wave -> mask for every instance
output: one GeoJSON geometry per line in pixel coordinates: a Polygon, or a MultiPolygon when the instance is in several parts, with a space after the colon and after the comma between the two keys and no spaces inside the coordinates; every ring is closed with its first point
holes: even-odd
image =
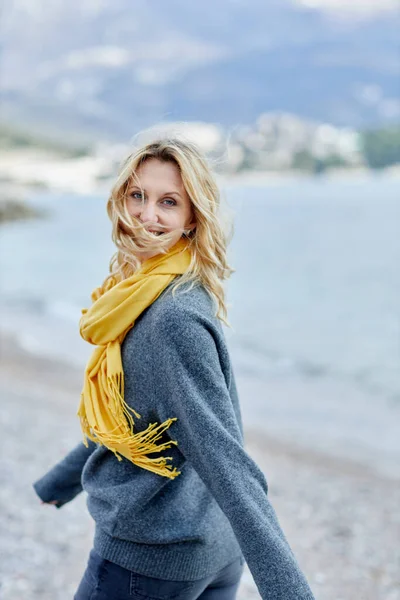
{"type": "MultiPolygon", "coordinates": [[[[230,346],[235,354],[235,361],[239,371],[243,374],[264,378],[290,376],[299,376],[305,379],[334,379],[350,383],[361,390],[373,396],[380,396],[391,402],[400,402],[400,381],[395,381],[391,384],[382,381],[382,371],[377,367],[367,367],[345,370],[334,365],[311,360],[297,356],[288,356],[261,344],[254,338],[241,335],[235,335],[230,342],[230,346]]],[[[393,380],[397,379],[398,373],[394,373],[393,380]]]]}

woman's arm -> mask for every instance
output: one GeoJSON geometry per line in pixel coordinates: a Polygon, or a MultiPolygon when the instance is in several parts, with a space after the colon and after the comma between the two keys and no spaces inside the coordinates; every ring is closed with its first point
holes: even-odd
{"type": "Polygon", "coordinates": [[[177,417],[169,432],[172,439],[177,440],[179,449],[207,486],[230,522],[256,584],[263,600],[313,600],[313,594],[280,527],[276,514],[268,499],[268,485],[261,470],[242,447],[239,427],[220,362],[216,341],[218,334],[203,317],[194,311],[185,308],[185,315],[168,310],[162,321],[158,323],[156,340],[152,347],[152,357],[154,373],[153,383],[162,421],[172,417],[177,417]]]}
{"type": "Polygon", "coordinates": [[[52,503],[58,508],[72,500],[82,491],[81,476],[84,465],[91,454],[98,445],[88,439],[88,449],[82,442],[79,444],[48,472],[33,484],[35,491],[44,503],[52,503]]]}

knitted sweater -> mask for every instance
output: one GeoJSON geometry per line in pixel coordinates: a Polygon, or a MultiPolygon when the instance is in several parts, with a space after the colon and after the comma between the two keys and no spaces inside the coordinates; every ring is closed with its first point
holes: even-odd
{"type": "Polygon", "coordinates": [[[261,470],[244,449],[243,431],[239,402],[225,337],[219,320],[214,315],[214,304],[201,284],[182,294],[182,286],[174,296],[170,293],[171,284],[148,309],[142,313],[126,336],[121,349],[125,380],[125,399],[142,417],[135,421],[135,431],[146,429],[149,423],[161,423],[171,417],[177,418],[159,441],[176,440],[178,444],[163,452],[182,473],[174,479],[163,477],[135,465],[126,459],[120,461],[106,448],[90,441],[87,449],[82,442],[60,462],[33,485],[37,493],[45,502],[57,500],[60,508],[84,489],[87,493],[87,507],[95,522],[94,549],[104,558],[143,575],[170,580],[194,581],[215,573],[240,556],[244,556],[263,600],[313,600],[313,595],[281,529],[275,512],[269,501],[267,482],[261,470]]]}

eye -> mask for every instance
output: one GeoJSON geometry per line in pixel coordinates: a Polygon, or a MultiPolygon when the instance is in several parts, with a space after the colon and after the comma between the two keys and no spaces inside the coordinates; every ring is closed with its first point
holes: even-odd
{"type": "Polygon", "coordinates": [[[162,201],[168,203],[167,206],[172,206],[176,205],[176,201],[172,199],[168,198],[167,198],[162,201]]]}
{"type": "Polygon", "coordinates": [[[134,199],[136,199],[141,200],[142,198],[142,194],[139,192],[133,192],[129,195],[134,199]]]}

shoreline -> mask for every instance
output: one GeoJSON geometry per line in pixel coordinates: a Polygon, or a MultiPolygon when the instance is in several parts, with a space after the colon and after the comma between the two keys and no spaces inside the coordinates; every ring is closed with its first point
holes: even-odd
{"type": "Polygon", "coordinates": [[[381,178],[392,180],[400,180],[400,165],[393,168],[387,168],[380,171],[375,171],[366,168],[350,169],[333,169],[321,174],[315,174],[305,171],[287,170],[289,171],[258,171],[254,170],[228,174],[217,174],[217,180],[221,185],[228,186],[244,185],[252,187],[265,187],[277,185],[283,185],[296,183],[300,181],[308,182],[309,181],[331,182],[340,181],[348,182],[357,181],[368,181],[372,179],[381,178]]]}
{"type": "MultiPolygon", "coordinates": [[[[302,457],[303,461],[317,465],[328,465],[333,471],[366,476],[400,483],[400,470],[398,464],[399,448],[389,444],[389,449],[379,442],[367,446],[362,443],[373,433],[371,427],[355,432],[352,421],[356,414],[371,424],[377,422],[389,437],[394,437],[394,432],[388,428],[391,421],[396,420],[396,414],[400,409],[397,405],[390,412],[385,409],[385,403],[377,398],[369,398],[350,386],[344,388],[343,383],[334,381],[303,380],[294,375],[279,379],[266,380],[241,374],[234,363],[236,381],[238,389],[246,440],[253,440],[269,449],[273,448],[291,459],[302,457]],[[341,435],[330,437],[330,430],[333,420],[341,435]],[[336,401],[337,396],[346,398],[344,407],[336,401]],[[292,400],[299,397],[300,407],[292,400]],[[299,409],[303,415],[299,422],[299,409]],[[351,413],[348,406],[354,404],[351,413]]],[[[44,395],[53,394],[62,400],[75,396],[77,408],[83,380],[85,361],[81,364],[58,356],[51,358],[43,353],[37,353],[24,346],[15,334],[0,329],[0,384],[14,381],[15,390],[28,384],[44,395]]],[[[75,420],[74,405],[65,413],[75,420]]]]}
{"type": "MultiPolygon", "coordinates": [[[[246,441],[255,442],[256,446],[263,446],[270,451],[285,455],[289,459],[298,459],[316,466],[328,467],[334,472],[346,473],[350,475],[375,478],[376,480],[399,481],[400,474],[394,470],[380,468],[369,461],[367,456],[363,461],[355,455],[332,452],[330,447],[323,448],[317,444],[311,445],[304,443],[304,439],[297,437],[292,441],[285,435],[279,418],[271,413],[271,426],[268,430],[262,425],[265,421],[261,404],[257,407],[253,404],[246,408],[245,398],[250,395],[254,395],[254,381],[236,374],[246,441]]],[[[80,366],[69,361],[32,352],[22,346],[15,335],[0,330],[0,384],[9,385],[8,381],[13,381],[14,389],[24,389],[26,385],[34,387],[38,393],[53,395],[63,401],[75,395],[77,407],[83,381],[84,365],[80,366]]],[[[257,384],[265,386],[265,396],[273,396],[276,403],[281,406],[284,395],[289,395],[293,386],[297,386],[300,391],[300,396],[311,395],[307,386],[319,385],[318,382],[291,382],[279,381],[257,382],[257,384]]],[[[74,406],[62,406],[70,417],[75,420],[74,406]]],[[[305,401],[302,409],[308,410],[305,401]]],[[[312,405],[315,399],[311,399],[312,405]]]]}
{"type": "MultiPolygon", "coordinates": [[[[76,407],[78,406],[79,396],[83,379],[83,368],[61,359],[51,359],[43,355],[32,353],[22,347],[13,335],[0,331],[0,384],[7,386],[12,385],[15,391],[26,390],[26,386],[33,387],[42,394],[56,394],[57,398],[70,400],[72,396],[76,396],[76,407]]],[[[335,456],[317,447],[313,448],[302,446],[295,442],[291,443],[286,439],[267,431],[259,423],[244,416],[245,441],[249,440],[250,445],[258,446],[285,456],[289,459],[300,459],[304,462],[312,463],[318,466],[322,465],[336,472],[345,472],[351,475],[376,478],[391,481],[391,477],[374,469],[370,465],[364,464],[349,457],[335,456]]],[[[62,409],[74,419],[74,406],[69,406],[62,405],[62,409]]]]}
{"type": "MultiPolygon", "coordinates": [[[[116,178],[118,169],[114,166],[110,171],[111,162],[104,156],[89,155],[75,158],[62,158],[48,151],[34,149],[0,150],[0,188],[10,189],[30,195],[33,191],[72,193],[80,195],[108,194],[116,178]]],[[[301,181],[347,181],[368,180],[372,178],[381,177],[393,180],[400,180],[400,164],[377,171],[366,168],[332,169],[319,175],[306,171],[297,170],[277,171],[266,171],[246,170],[238,172],[215,172],[217,182],[223,187],[237,186],[264,187],[289,184],[301,181]]]]}
{"type": "MultiPolygon", "coordinates": [[[[0,380],[4,401],[1,408],[2,435],[0,441],[2,447],[4,492],[0,498],[4,535],[0,548],[4,558],[0,570],[5,600],[23,596],[25,600],[62,600],[73,595],[83,573],[92,541],[93,523],[86,510],[84,493],[60,511],[41,505],[30,484],[43,474],[79,442],[81,434],[76,412],[83,375],[81,369],[29,353],[21,349],[12,337],[0,333],[0,380]],[[11,558],[16,551],[21,558],[17,562],[11,558]],[[46,577],[48,572],[54,573],[51,581],[46,577]]],[[[267,477],[270,498],[286,536],[318,599],[327,600],[362,598],[366,600],[397,599],[396,590],[400,590],[397,568],[400,551],[398,547],[400,494],[397,482],[349,459],[337,458],[304,448],[269,435],[244,419],[245,448],[267,477]]],[[[246,566],[237,600],[251,600],[259,597],[250,573],[246,566]]]]}

